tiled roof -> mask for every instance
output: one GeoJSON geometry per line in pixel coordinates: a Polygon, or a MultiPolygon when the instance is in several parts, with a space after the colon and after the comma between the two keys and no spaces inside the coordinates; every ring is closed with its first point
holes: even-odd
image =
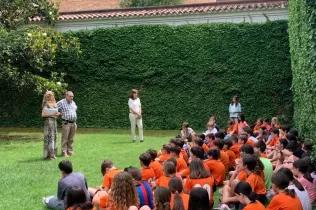
{"type": "MultiPolygon", "coordinates": [[[[61,12],[58,18],[60,21],[69,20],[92,19],[109,19],[113,18],[134,17],[162,16],[171,15],[179,15],[203,13],[219,12],[240,11],[249,10],[268,9],[283,8],[288,6],[287,0],[263,0],[261,1],[255,0],[252,2],[241,1],[239,2],[219,2],[200,4],[183,5],[171,6],[157,7],[137,8],[115,9],[92,11],[61,12]]],[[[36,17],[31,20],[35,22],[40,21],[40,17],[36,17]]]]}

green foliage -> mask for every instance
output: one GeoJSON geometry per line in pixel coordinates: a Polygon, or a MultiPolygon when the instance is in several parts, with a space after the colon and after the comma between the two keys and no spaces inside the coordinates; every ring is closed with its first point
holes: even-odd
{"type": "Polygon", "coordinates": [[[157,6],[172,5],[176,5],[183,4],[184,0],[121,0],[120,3],[120,7],[124,8],[131,7],[140,7],[157,6]]]}
{"type": "Polygon", "coordinates": [[[66,55],[78,55],[79,51],[79,44],[76,38],[65,38],[63,34],[59,33],[54,30],[37,26],[27,26],[29,27],[20,28],[16,30],[12,30],[8,32],[3,29],[0,32],[0,80],[2,84],[13,90],[17,90],[21,91],[26,88],[34,88],[38,93],[42,93],[45,90],[53,90],[58,93],[62,92],[66,89],[67,84],[63,82],[64,73],[62,73],[62,66],[56,68],[56,60],[60,56],[67,58],[69,57],[66,55]]]}
{"type": "Polygon", "coordinates": [[[15,29],[22,25],[27,24],[31,18],[36,16],[41,18],[46,23],[52,25],[56,22],[58,14],[58,8],[52,1],[44,0],[0,0],[0,26],[1,26],[7,29],[15,29]]]}
{"type": "Polygon", "coordinates": [[[289,33],[292,65],[293,80],[294,116],[294,120],[295,124],[303,138],[308,139],[313,139],[314,143],[316,143],[316,132],[315,128],[316,120],[316,65],[316,2],[313,0],[289,0],[290,10],[289,33]]]}
{"type": "MultiPolygon", "coordinates": [[[[139,94],[143,108],[143,117],[145,129],[179,129],[183,121],[188,121],[194,129],[204,129],[209,116],[216,113],[220,127],[225,128],[228,117],[228,107],[234,94],[238,94],[241,100],[242,108],[249,123],[255,122],[256,118],[278,116],[282,122],[291,122],[292,114],[291,78],[289,46],[286,20],[261,24],[244,23],[240,24],[226,23],[176,26],[158,25],[151,25],[101,29],[68,33],[67,36],[80,38],[82,53],[79,57],[59,57],[57,66],[63,68],[68,75],[64,78],[69,84],[69,89],[74,91],[76,102],[78,106],[78,126],[83,127],[129,128],[128,109],[127,103],[130,89],[135,88],[140,90],[139,94]]],[[[0,99],[7,97],[0,105],[0,126],[43,126],[39,116],[40,97],[35,98],[29,93],[21,98],[24,103],[14,104],[11,98],[13,94],[0,89],[0,99]]]]}

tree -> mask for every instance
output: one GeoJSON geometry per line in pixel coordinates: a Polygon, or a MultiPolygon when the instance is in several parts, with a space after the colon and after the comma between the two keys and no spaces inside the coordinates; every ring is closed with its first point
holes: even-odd
{"type": "Polygon", "coordinates": [[[46,23],[52,25],[56,22],[58,15],[58,7],[52,1],[44,0],[0,0],[0,26],[10,30],[15,29],[22,25],[29,23],[31,18],[36,16],[41,18],[46,23]]]}
{"type": "Polygon", "coordinates": [[[120,3],[120,7],[124,8],[131,7],[142,7],[157,6],[170,5],[174,5],[183,4],[184,0],[121,0],[120,3]]]}
{"type": "Polygon", "coordinates": [[[47,24],[51,25],[55,23],[58,15],[58,8],[48,0],[0,0],[0,84],[4,87],[21,91],[26,88],[30,88],[40,93],[46,90],[53,90],[58,93],[62,92],[66,89],[67,85],[64,81],[64,69],[60,68],[56,69],[55,65],[59,57],[77,56],[80,52],[78,38],[66,37],[61,33],[49,28],[43,28],[39,26],[24,26],[29,22],[31,17],[40,17],[47,24]]]}

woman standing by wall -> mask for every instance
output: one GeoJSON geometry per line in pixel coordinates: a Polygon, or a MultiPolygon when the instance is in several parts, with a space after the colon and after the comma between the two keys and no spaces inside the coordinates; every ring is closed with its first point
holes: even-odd
{"type": "Polygon", "coordinates": [[[239,99],[237,95],[235,95],[234,97],[233,95],[232,101],[229,106],[229,110],[230,118],[234,120],[235,121],[237,121],[238,115],[240,112],[241,114],[241,104],[239,103],[239,99]]]}
{"type": "Polygon", "coordinates": [[[132,141],[135,142],[136,140],[136,133],[135,135],[136,123],[139,130],[139,134],[140,142],[143,142],[143,131],[142,114],[141,114],[142,112],[140,99],[138,97],[138,90],[134,89],[132,89],[128,103],[129,109],[130,110],[129,117],[131,125],[131,129],[132,141]]]}
{"type": "Polygon", "coordinates": [[[54,93],[51,91],[46,91],[43,98],[42,107],[42,117],[45,118],[44,127],[44,150],[43,155],[45,160],[52,160],[56,158],[57,152],[57,127],[56,116],[60,116],[55,99],[54,93]]]}

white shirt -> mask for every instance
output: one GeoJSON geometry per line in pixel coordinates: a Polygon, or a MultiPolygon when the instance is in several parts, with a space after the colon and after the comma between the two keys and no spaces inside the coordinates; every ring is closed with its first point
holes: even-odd
{"type": "Polygon", "coordinates": [[[138,98],[134,100],[130,98],[128,102],[128,105],[130,109],[132,108],[137,112],[139,112],[140,111],[141,103],[139,98],[138,98]]]}
{"type": "Polygon", "coordinates": [[[258,142],[258,139],[252,136],[251,136],[248,138],[254,142],[254,143],[258,142]]]}
{"type": "Polygon", "coordinates": [[[212,130],[208,130],[203,133],[204,135],[208,135],[210,133],[215,134],[219,131],[214,127],[212,130]]]}
{"type": "Polygon", "coordinates": [[[302,204],[303,210],[312,210],[311,202],[307,191],[306,188],[304,191],[300,191],[294,184],[290,184],[288,187],[288,189],[294,189],[295,191],[295,192],[300,200],[302,204]]]}

